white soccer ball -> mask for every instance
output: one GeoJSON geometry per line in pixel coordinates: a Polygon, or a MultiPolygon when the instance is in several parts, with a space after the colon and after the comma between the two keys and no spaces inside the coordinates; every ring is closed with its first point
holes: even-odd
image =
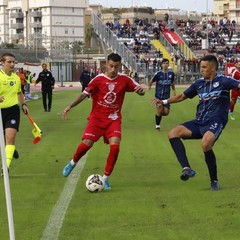
{"type": "Polygon", "coordinates": [[[86,181],[86,188],[91,192],[99,192],[103,190],[104,188],[104,181],[102,176],[98,174],[93,174],[89,176],[86,181]]]}

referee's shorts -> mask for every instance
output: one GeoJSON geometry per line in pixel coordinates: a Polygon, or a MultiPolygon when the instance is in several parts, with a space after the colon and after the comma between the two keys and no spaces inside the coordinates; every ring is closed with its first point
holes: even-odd
{"type": "Polygon", "coordinates": [[[7,108],[1,109],[2,116],[3,128],[4,129],[9,128],[13,128],[17,130],[17,131],[19,130],[20,120],[20,109],[18,105],[14,105],[14,106],[7,108]]]}

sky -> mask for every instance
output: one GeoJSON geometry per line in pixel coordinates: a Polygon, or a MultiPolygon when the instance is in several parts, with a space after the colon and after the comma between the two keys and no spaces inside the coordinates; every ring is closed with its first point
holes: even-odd
{"type": "Polygon", "coordinates": [[[100,4],[107,8],[114,7],[122,8],[120,7],[141,6],[146,6],[159,9],[171,7],[172,8],[177,8],[183,10],[189,11],[206,12],[206,11],[211,12],[213,11],[213,4],[214,0],[89,0],[89,4],[100,4]]]}

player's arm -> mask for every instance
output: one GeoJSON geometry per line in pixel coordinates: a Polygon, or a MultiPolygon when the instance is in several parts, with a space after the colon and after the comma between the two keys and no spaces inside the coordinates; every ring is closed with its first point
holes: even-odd
{"type": "Polygon", "coordinates": [[[71,109],[72,108],[76,106],[84,100],[88,95],[87,93],[83,92],[82,92],[72,103],[65,108],[62,114],[62,119],[64,119],[65,120],[67,116],[67,114],[71,109]]]}
{"type": "Polygon", "coordinates": [[[145,95],[145,91],[141,85],[139,85],[135,87],[135,91],[138,95],[142,96],[145,95]]]}
{"type": "Polygon", "coordinates": [[[28,114],[29,112],[27,105],[25,101],[25,98],[23,93],[21,92],[19,92],[18,95],[18,100],[21,106],[22,110],[24,113],[24,114],[28,114]]]}
{"type": "Polygon", "coordinates": [[[151,89],[151,85],[152,87],[153,81],[151,79],[148,84],[148,89],[150,92],[151,89]]]}
{"type": "Polygon", "coordinates": [[[183,93],[179,93],[181,94],[178,94],[174,96],[173,96],[168,99],[161,100],[156,98],[151,100],[151,103],[154,104],[155,104],[159,106],[160,105],[171,104],[180,102],[185,100],[186,98],[187,100],[187,96],[183,93]]]}
{"type": "Polygon", "coordinates": [[[52,77],[51,84],[52,88],[54,89],[55,82],[55,78],[53,76],[51,72],[51,79],[52,77]]]}
{"type": "Polygon", "coordinates": [[[35,82],[34,86],[35,86],[41,81],[40,74],[40,72],[37,79],[35,82]]]}
{"type": "Polygon", "coordinates": [[[171,87],[173,91],[173,95],[175,96],[176,94],[175,81],[173,81],[171,85],[171,87]]]}

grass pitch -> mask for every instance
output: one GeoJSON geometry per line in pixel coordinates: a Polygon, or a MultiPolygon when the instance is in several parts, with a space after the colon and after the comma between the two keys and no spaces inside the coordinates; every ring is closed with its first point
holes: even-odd
{"type": "MultiPolygon", "coordinates": [[[[187,100],[181,103],[172,105],[170,115],[163,118],[161,125],[161,132],[155,132],[155,108],[148,102],[154,94],[153,90],[141,98],[135,94],[127,94],[123,109],[123,137],[118,161],[110,180],[112,190],[99,193],[89,193],[85,187],[85,180],[92,173],[102,174],[109,148],[101,139],[94,146],[88,154],[85,166],[81,174],[74,194],[68,207],[59,235],[56,239],[63,240],[80,240],[100,239],[117,240],[176,240],[180,239],[191,240],[209,239],[232,240],[239,239],[240,214],[239,159],[239,133],[240,117],[239,104],[235,106],[236,121],[229,121],[214,149],[217,159],[221,191],[211,192],[207,169],[201,149],[201,144],[199,140],[184,141],[191,165],[197,172],[196,176],[185,183],[179,179],[181,169],[167,139],[167,132],[176,125],[187,120],[194,118],[197,100],[187,100]]],[[[54,91],[53,108],[51,113],[43,112],[41,100],[29,102],[30,113],[43,132],[42,140],[36,145],[32,145],[33,137],[31,133],[32,127],[26,117],[22,115],[20,131],[17,137],[17,148],[20,154],[20,160],[13,160],[10,170],[10,181],[16,239],[23,240],[40,240],[47,225],[50,216],[63,191],[67,178],[62,177],[62,169],[71,158],[77,146],[80,142],[82,133],[87,122],[86,118],[91,110],[91,102],[87,100],[78,106],[71,110],[66,121],[61,120],[60,114],[66,105],[70,103],[78,93],[77,91],[54,91]]],[[[3,179],[0,182],[0,239],[5,240],[9,239],[3,179]]],[[[177,88],[178,93],[184,89],[177,88]]]]}

